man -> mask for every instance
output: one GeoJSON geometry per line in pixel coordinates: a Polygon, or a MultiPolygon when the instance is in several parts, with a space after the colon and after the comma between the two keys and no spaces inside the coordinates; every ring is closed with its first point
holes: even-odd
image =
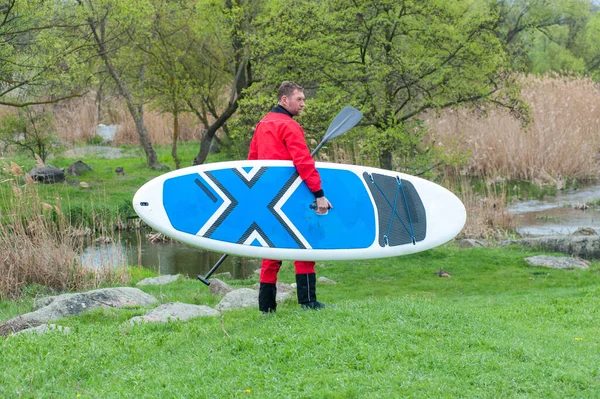
{"type": "MultiPolygon", "coordinates": [[[[251,144],[248,159],[253,160],[292,160],[300,176],[315,196],[318,214],[326,214],[332,206],[324,195],[319,174],[315,167],[315,162],[311,155],[304,138],[304,133],[300,125],[291,118],[301,114],[305,105],[303,88],[294,82],[284,81],[277,92],[278,105],[273,109],[257,124],[251,144]]],[[[296,278],[298,301],[304,309],[320,309],[325,306],[316,300],[316,287],[315,262],[309,261],[295,261],[296,278]]],[[[281,265],[281,260],[264,259],[261,266],[259,297],[259,310],[264,314],[276,311],[276,290],[277,274],[281,265]]]]}

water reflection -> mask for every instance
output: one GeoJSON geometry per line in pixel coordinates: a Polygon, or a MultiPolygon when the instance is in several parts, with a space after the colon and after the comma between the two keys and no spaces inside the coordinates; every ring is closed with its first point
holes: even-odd
{"type": "MultiPolygon", "coordinates": [[[[82,262],[89,267],[94,268],[109,264],[120,265],[126,264],[131,265],[140,265],[156,271],[160,274],[180,274],[194,277],[199,274],[205,275],[223,254],[216,253],[196,248],[177,242],[167,242],[151,243],[147,241],[144,233],[134,232],[136,233],[122,233],[117,243],[107,244],[98,244],[87,247],[82,255],[82,262]]],[[[244,279],[250,277],[256,269],[260,268],[260,259],[229,256],[220,266],[216,273],[230,272],[235,279],[244,279]]]]}

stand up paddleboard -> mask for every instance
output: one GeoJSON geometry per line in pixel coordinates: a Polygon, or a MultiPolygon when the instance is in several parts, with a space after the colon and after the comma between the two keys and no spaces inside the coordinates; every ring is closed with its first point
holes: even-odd
{"type": "Polygon", "coordinates": [[[140,188],[134,196],[133,203],[136,213],[150,226],[175,240],[212,251],[248,257],[291,260],[345,260],[389,257],[414,253],[438,246],[450,240],[462,230],[466,220],[465,206],[453,193],[434,183],[417,177],[377,168],[329,163],[316,163],[327,198],[333,206],[326,215],[316,215],[313,195],[298,175],[291,161],[238,161],[206,164],[173,171],[153,179],[140,188]]]}

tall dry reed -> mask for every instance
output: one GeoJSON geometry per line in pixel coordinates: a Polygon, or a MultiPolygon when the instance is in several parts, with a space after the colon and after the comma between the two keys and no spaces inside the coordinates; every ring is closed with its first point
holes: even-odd
{"type": "Polygon", "coordinates": [[[532,121],[529,126],[524,127],[508,113],[500,109],[490,109],[486,117],[481,117],[466,110],[446,110],[437,117],[429,117],[427,121],[430,128],[429,139],[444,147],[467,152],[471,155],[462,172],[469,175],[495,179],[500,178],[547,182],[559,182],[566,178],[588,179],[600,177],[599,159],[600,145],[600,87],[589,79],[569,77],[541,77],[527,76],[521,78],[522,96],[530,105],[532,121]]]}
{"type": "Polygon", "coordinates": [[[509,213],[507,207],[506,190],[493,184],[487,184],[485,193],[478,193],[473,190],[471,184],[464,178],[447,180],[441,184],[458,196],[464,204],[467,211],[467,220],[465,226],[459,236],[467,238],[487,239],[498,240],[505,237],[516,229],[516,222],[514,216],[509,213]]]}
{"type": "MultiPolygon", "coordinates": [[[[80,142],[92,142],[95,136],[98,124],[113,125],[119,125],[114,141],[114,145],[139,145],[139,137],[132,118],[122,100],[112,96],[103,97],[99,108],[96,93],[91,93],[80,98],[76,98],[53,105],[53,112],[58,133],[62,141],[71,145],[80,142]]],[[[154,145],[168,145],[172,143],[173,137],[173,116],[168,113],[163,113],[145,106],[144,120],[148,133],[154,145]]],[[[198,121],[197,117],[189,113],[184,113],[179,116],[179,128],[178,141],[200,141],[204,132],[204,128],[198,121]]]]}
{"type": "Polygon", "coordinates": [[[58,103],[54,105],[53,113],[55,117],[55,125],[60,138],[64,142],[73,145],[78,142],[91,142],[96,135],[97,115],[97,107],[93,100],[93,96],[86,96],[81,98],[76,98],[58,103]]]}
{"type": "Polygon", "coordinates": [[[62,214],[60,204],[48,204],[41,200],[36,183],[15,164],[4,164],[4,173],[0,181],[0,299],[18,297],[27,285],[38,284],[60,291],[81,290],[127,279],[127,272],[123,269],[118,269],[112,264],[106,264],[102,267],[93,270],[82,266],[81,253],[85,244],[85,235],[76,233],[82,230],[70,225],[68,219],[62,214]]]}

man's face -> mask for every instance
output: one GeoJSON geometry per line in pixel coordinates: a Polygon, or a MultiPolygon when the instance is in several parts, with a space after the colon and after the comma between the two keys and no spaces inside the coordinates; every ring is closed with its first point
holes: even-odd
{"type": "Polygon", "coordinates": [[[282,106],[288,110],[292,115],[297,116],[301,115],[303,109],[305,105],[304,101],[305,99],[304,93],[296,88],[290,96],[284,96],[281,98],[282,106]]]}

